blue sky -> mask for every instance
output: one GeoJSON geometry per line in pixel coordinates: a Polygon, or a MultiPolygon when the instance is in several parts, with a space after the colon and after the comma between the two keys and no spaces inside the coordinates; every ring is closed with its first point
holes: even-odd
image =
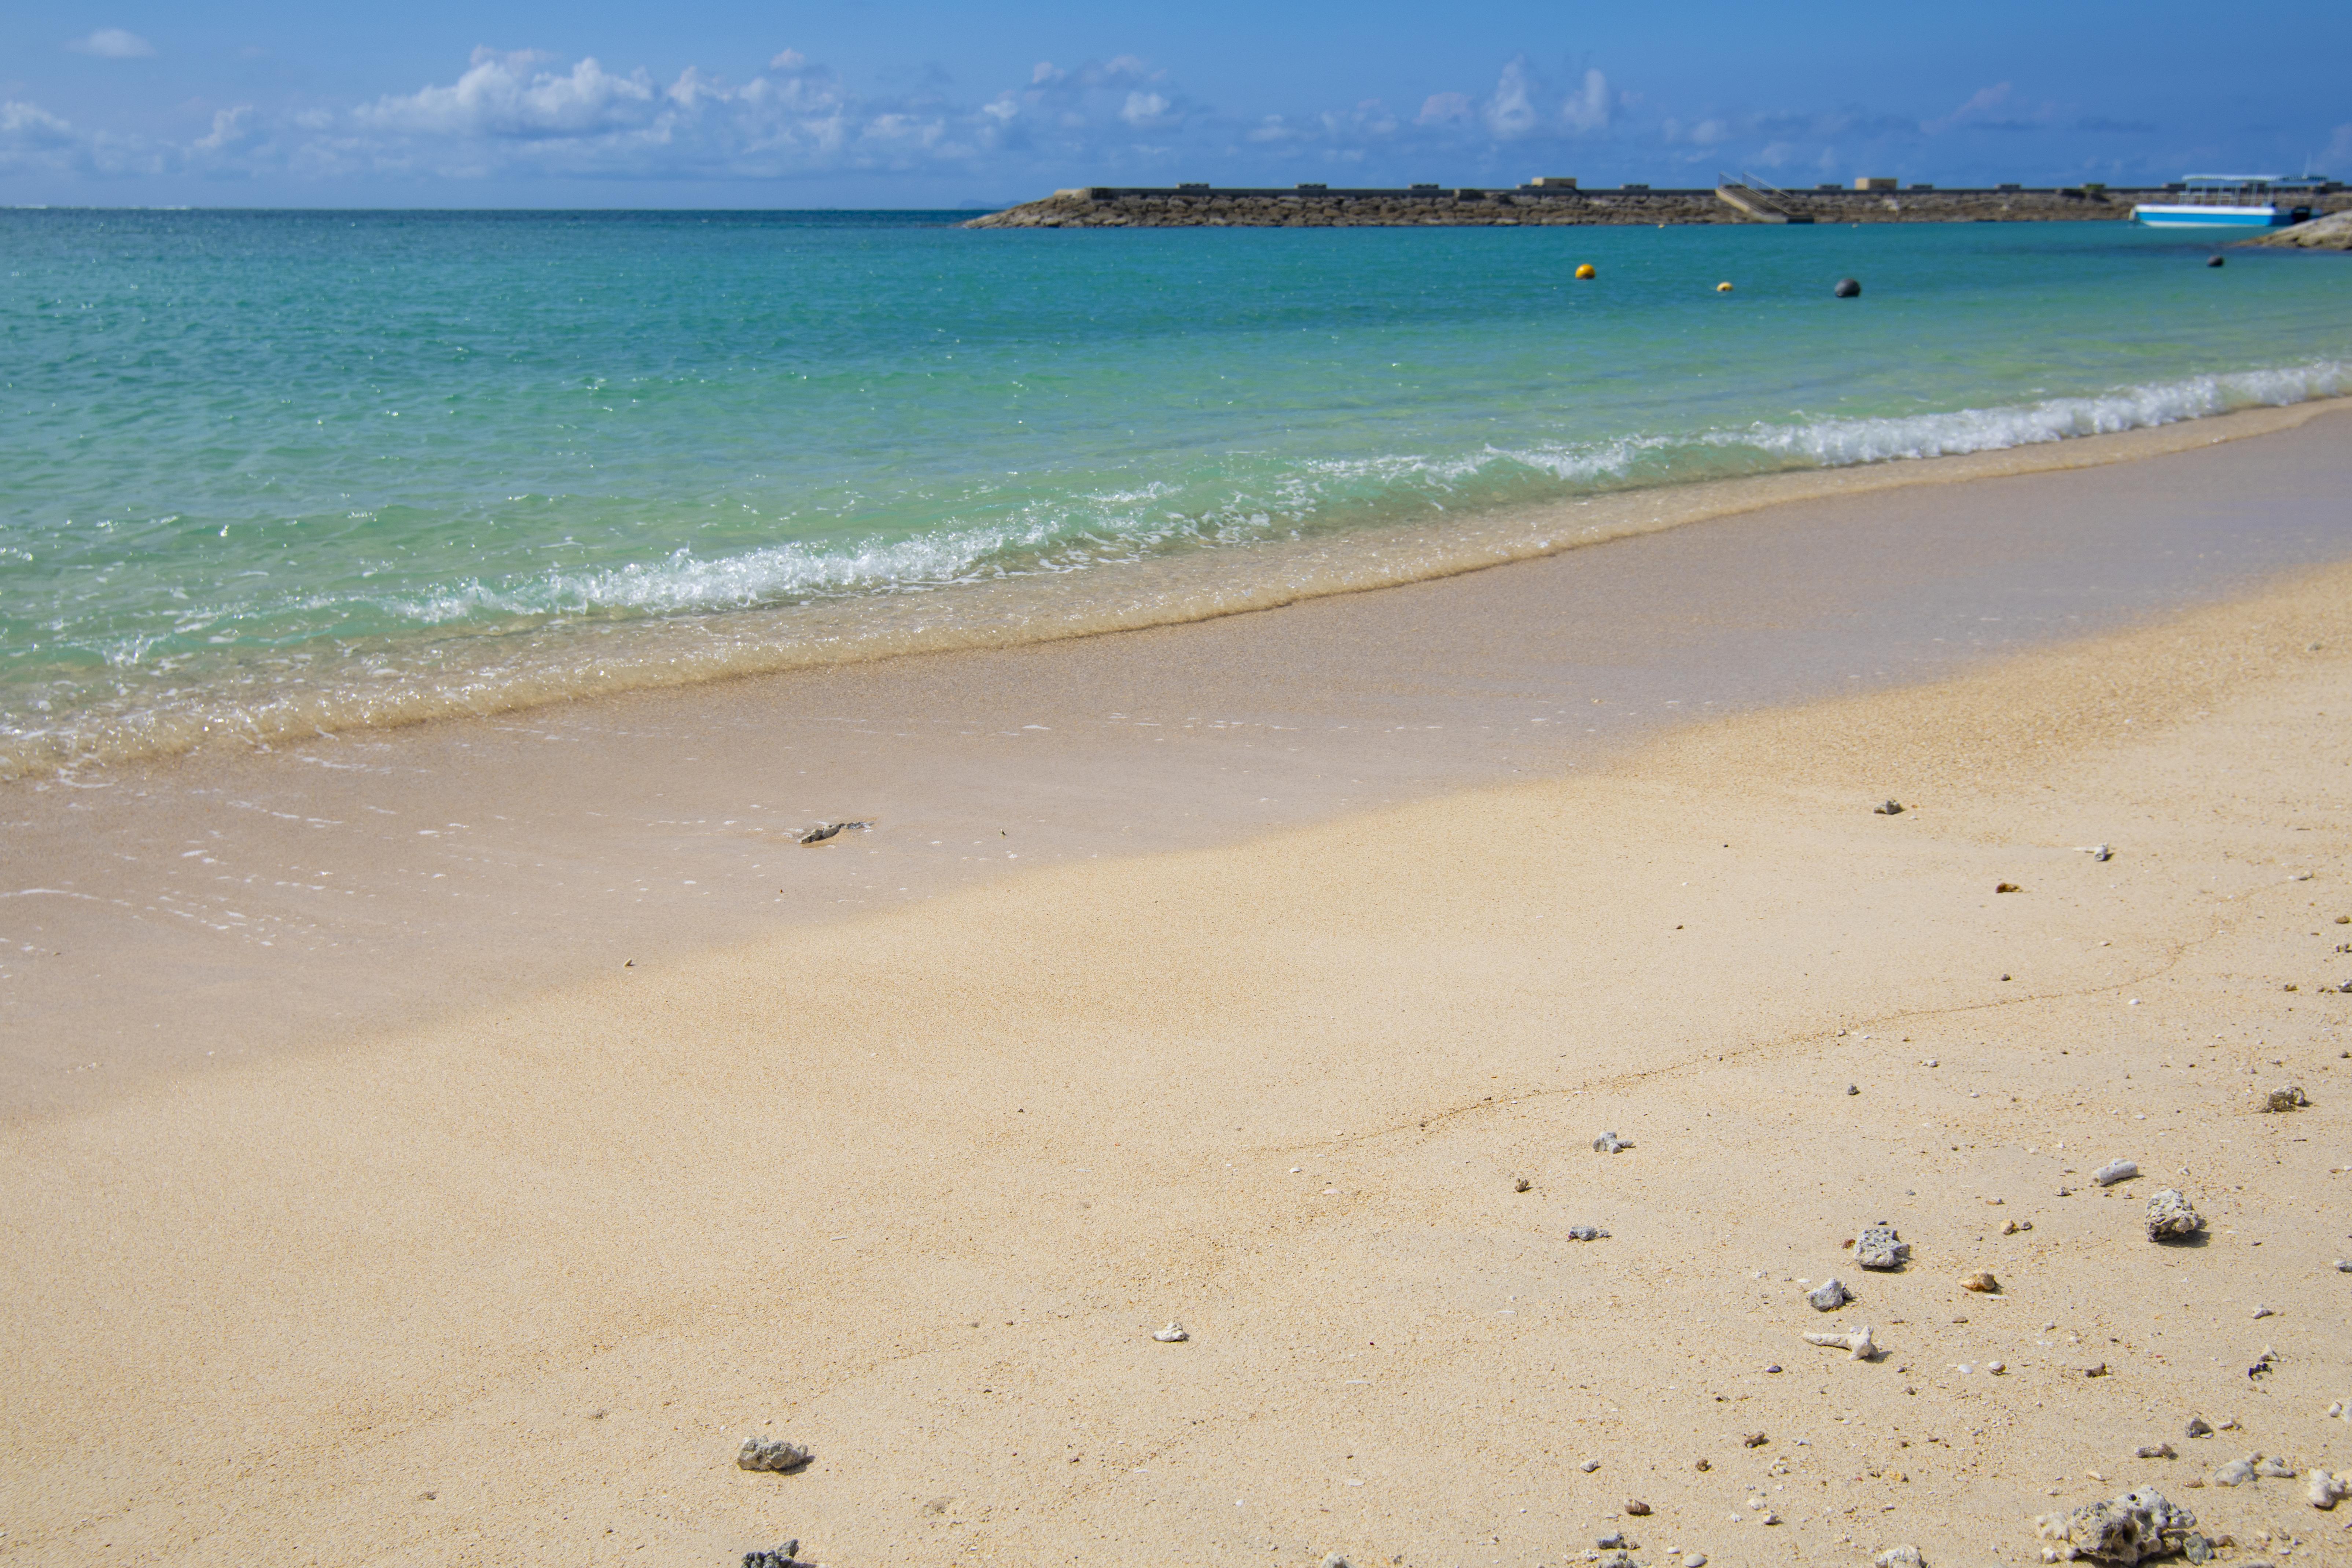
{"type": "Polygon", "coordinates": [[[1723,169],[1796,186],[1873,174],[1940,184],[2128,182],[2216,169],[2352,175],[2352,98],[2328,73],[2352,45],[2352,5],[1990,2],[1968,6],[1330,3],[1125,6],[1014,0],[991,8],[910,0],[715,1],[681,10],[600,0],[411,0],[399,6],[320,6],[312,0],[142,0],[105,5],[17,0],[0,15],[0,202],[198,205],[939,206],[1005,203],[1085,183],[1515,184],[1534,174],[1574,174],[1588,184],[1706,184],[1723,169]]]}

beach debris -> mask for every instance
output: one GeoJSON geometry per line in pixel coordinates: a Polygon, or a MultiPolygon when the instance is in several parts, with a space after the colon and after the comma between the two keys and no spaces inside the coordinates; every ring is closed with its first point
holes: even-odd
{"type": "Polygon", "coordinates": [[[2182,1546],[2183,1553],[2190,1563],[2200,1565],[2210,1561],[2213,1554],[2213,1544],[2202,1534],[2192,1531],[2184,1540],[2182,1546]]]}
{"type": "Polygon", "coordinates": [[[1822,1347],[1846,1349],[1852,1359],[1868,1361],[1875,1358],[1881,1350],[1874,1342],[1871,1329],[1865,1325],[1852,1332],[1843,1333],[1808,1332],[1802,1336],[1807,1342],[1822,1347]]]}
{"type": "Polygon", "coordinates": [[[772,1549],[746,1552],[742,1559],[742,1568],[815,1568],[815,1564],[801,1563],[797,1555],[801,1542],[795,1538],[772,1549]]]}
{"type": "Polygon", "coordinates": [[[2109,845],[2103,843],[2092,846],[2078,847],[2080,852],[2089,854],[2095,861],[2104,863],[2113,858],[2113,850],[2109,845]]]}
{"type": "Polygon", "coordinates": [[[2175,1187],[2160,1187],[2147,1198],[2147,1240],[2152,1241],[2170,1241],[2178,1237],[2191,1237],[2204,1229],[2204,1218],[2175,1187]]]}
{"type": "Polygon", "coordinates": [[[2210,1478],[2211,1485],[2232,1488],[2248,1483],[2256,1478],[2257,1472],[2252,1458],[2240,1458],[2226,1462],[2216,1468],[2210,1478]]]}
{"type": "Polygon", "coordinates": [[[1596,1539],[1595,1547],[1601,1550],[1626,1550],[1637,1544],[1629,1541],[1621,1529],[1596,1539]]]}
{"type": "Polygon", "coordinates": [[[2020,885],[2005,881],[2001,881],[1997,884],[1995,890],[1996,894],[2003,894],[2019,892],[2022,890],[2020,885]]]}
{"type": "Polygon", "coordinates": [[[746,1436],[738,1450],[736,1462],[740,1469],[753,1471],[791,1472],[809,1464],[814,1457],[810,1449],[782,1438],[765,1438],[756,1436],[746,1436]]]}
{"type": "Polygon", "coordinates": [[[1760,1431],[1743,1433],[1742,1441],[1743,1447],[1754,1448],[1765,1446],[1769,1441],[1768,1436],[1760,1431]]]}
{"type": "Polygon", "coordinates": [[[1906,808],[1896,799],[1889,798],[1880,805],[1873,808],[1874,814],[1892,816],[1903,814],[1906,808]]]}
{"type": "Polygon", "coordinates": [[[1623,1504],[1623,1510],[1628,1516],[1642,1517],[1650,1515],[1652,1511],[1651,1505],[1644,1500],[1628,1498],[1623,1504]]]}
{"type": "MultiPolygon", "coordinates": [[[[1857,279],[1848,277],[1838,279],[1832,289],[1833,298],[1847,299],[1859,297],[1863,289],[1857,279]]],[[[1915,1561],[1911,1568],[1918,1568],[1915,1561]]],[[[1882,1563],[1880,1568],[1887,1568],[1887,1564],[1882,1563]]]]}
{"type": "Polygon", "coordinates": [[[2268,1112],[2284,1112],[2308,1106],[2309,1102],[2305,1091],[2298,1086],[2288,1085],[2273,1089],[2268,1093],[2263,1109],[2268,1112]]]}
{"type": "Polygon", "coordinates": [[[2252,1312],[2252,1317],[2257,1320],[2275,1315],[2275,1310],[2264,1305],[2257,1304],[2252,1312]]]}
{"type": "Polygon", "coordinates": [[[1180,1320],[1171,1320],[1161,1330],[1155,1331],[1150,1337],[1154,1342],[1165,1343],[1177,1343],[1188,1342],[1190,1338],[1189,1331],[1180,1320]]]}
{"type": "Polygon", "coordinates": [[[2164,1188],[2153,1194],[2148,1202],[2146,1219],[2147,1230],[2150,1241],[2160,1241],[2190,1236],[2201,1230],[2204,1223],[2187,1198],[2177,1189],[2164,1188]]]}
{"type": "Polygon", "coordinates": [[[1695,1461],[1694,1468],[1697,1472],[1704,1473],[1711,1471],[1712,1468],[1711,1461],[1707,1458],[1703,1457],[1695,1461]]]}
{"type": "Polygon", "coordinates": [[[1856,1084],[1849,1083],[1844,1092],[1849,1096],[1858,1096],[1861,1091],[1856,1084]]]}
{"type": "Polygon", "coordinates": [[[1961,1278],[1960,1282],[1963,1289],[1975,1293],[2000,1293],[2000,1286],[1996,1277],[1989,1270],[1978,1270],[1961,1278]]]}
{"type": "Polygon", "coordinates": [[[2044,1550],[2045,1561],[2088,1559],[2109,1563],[2130,1564],[2180,1551],[2197,1523],[2194,1514],[2171,1503],[2154,1489],[2144,1487],[2113,1499],[2079,1507],[2066,1513],[2044,1515],[2038,1522],[2037,1534],[2055,1546],[2044,1550]]]}
{"type": "Polygon", "coordinates": [[[1580,1242],[1587,1242],[1609,1237],[1611,1233],[1605,1229],[1588,1225],[1570,1225],[1566,1231],[1570,1239],[1580,1242]]]}
{"type": "Polygon", "coordinates": [[[796,837],[795,843],[804,847],[818,845],[831,841],[845,831],[870,831],[873,826],[870,821],[819,822],[796,837]]]}
{"type": "Polygon", "coordinates": [[[2215,1428],[2201,1416],[2192,1416],[2186,1427],[2186,1436],[2191,1439],[2211,1436],[2215,1428]]]}
{"type": "Polygon", "coordinates": [[[2352,1472],[2342,1472],[2332,1475],[2323,1468],[2313,1468],[2306,1477],[2306,1500],[2312,1507],[2323,1510],[2332,1510],[2337,1501],[2352,1497],[2352,1472]]]}
{"type": "Polygon", "coordinates": [[[1531,1180],[1523,1176],[1514,1178],[1513,1186],[1515,1193],[1524,1194],[1531,1190],[1532,1186],[1531,1180]]]}
{"type": "Polygon", "coordinates": [[[1919,1550],[1915,1546],[1906,1544],[1897,1546],[1882,1552],[1874,1559],[1874,1568],[1924,1568],[1924,1559],[1919,1550]]]}
{"type": "Polygon", "coordinates": [[[1805,1299],[1817,1311],[1827,1311],[1836,1310],[1853,1299],[1841,1281],[1832,1277],[1807,1292],[1805,1299]]]}
{"type": "Polygon", "coordinates": [[[1585,1473],[1592,1473],[1600,1468],[1601,1462],[1598,1458],[1588,1458],[1580,1463],[1580,1469],[1585,1473]]]}
{"type": "Polygon", "coordinates": [[[2267,1458],[2255,1456],[2254,1472],[2257,1476],[2269,1479],[2293,1479],[2298,1472],[2298,1467],[2292,1461],[2274,1457],[2267,1458]]]}
{"type": "Polygon", "coordinates": [[[1592,1147],[1596,1152],[1612,1155],[1634,1146],[1631,1141],[1622,1140],[1615,1131],[1605,1131],[1592,1142],[1592,1147]]]}
{"type": "Polygon", "coordinates": [[[1900,1241],[1896,1230],[1882,1222],[1864,1228],[1854,1242],[1855,1260],[1863,1268],[1884,1271],[1898,1270],[1907,1258],[1911,1250],[1910,1244],[1900,1241]]]}
{"type": "MultiPolygon", "coordinates": [[[[2258,1379],[2267,1374],[2273,1370],[2277,1358],[2274,1350],[2266,1346],[2246,1372],[2250,1379],[2258,1379]]],[[[2224,1422],[2224,1429],[2229,1429],[2232,1423],[2224,1422]]]]}
{"type": "Polygon", "coordinates": [[[1352,1568],[1347,1559],[1339,1552],[1335,1551],[1327,1554],[1321,1561],[1320,1568],[1352,1568]]]}
{"type": "Polygon", "coordinates": [[[2024,1220],[2010,1219],[2003,1224],[2001,1232],[2004,1236],[2017,1234],[2033,1229],[2032,1222],[2029,1219],[2024,1220]]]}
{"type": "Polygon", "coordinates": [[[2352,1273],[2352,1259],[2340,1258],[2334,1260],[2333,1268],[2337,1271],[2344,1273],[2352,1273]]]}
{"type": "Polygon", "coordinates": [[[2103,1165],[2093,1173],[2092,1179],[2096,1185],[2106,1186],[2137,1177],[2140,1173],[2136,1162],[2117,1158],[2103,1165]]]}
{"type": "Polygon", "coordinates": [[[1634,1558],[1626,1551],[1620,1550],[1604,1555],[1587,1554],[1595,1564],[1597,1568],[1647,1568],[1646,1564],[1634,1558]]]}
{"type": "Polygon", "coordinates": [[[1986,1369],[1989,1373],[1995,1375],[2000,1375],[2005,1373],[2007,1370],[2004,1361],[1995,1360],[1986,1363],[1986,1369]]]}
{"type": "Polygon", "coordinates": [[[2177,1458],[2177,1452],[2168,1441],[2156,1444],[2140,1446],[2136,1451],[2135,1457],[2143,1459],[2171,1459],[2177,1458]]]}
{"type": "Polygon", "coordinates": [[[2106,1363],[2101,1362],[2084,1368],[2084,1375],[2087,1378],[2101,1378],[2110,1375],[2110,1371],[2106,1363]]]}
{"type": "Polygon", "coordinates": [[[1681,1568],[1706,1568],[1709,1560],[1706,1554],[1701,1552],[1693,1552],[1684,1555],[1681,1560],[1681,1568]]]}

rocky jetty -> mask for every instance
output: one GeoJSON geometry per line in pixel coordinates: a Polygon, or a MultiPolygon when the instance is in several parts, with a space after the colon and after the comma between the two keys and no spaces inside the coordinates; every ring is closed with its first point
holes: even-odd
{"type": "Polygon", "coordinates": [[[1082,186],[971,220],[967,227],[1358,226],[1743,224],[1756,222],[1835,223],[2013,221],[2127,221],[2135,201],[2164,199],[2161,192],[2089,187],[1795,191],[1750,194],[1779,216],[1761,219],[1709,189],[1619,188],[1589,190],[1547,185],[1500,189],[1423,187],[1407,190],[1353,190],[1308,186],[1292,190],[1082,186]]]}
{"type": "Polygon", "coordinates": [[[2266,234],[2245,243],[2256,246],[2352,251],[2352,208],[2332,213],[2266,234]]]}

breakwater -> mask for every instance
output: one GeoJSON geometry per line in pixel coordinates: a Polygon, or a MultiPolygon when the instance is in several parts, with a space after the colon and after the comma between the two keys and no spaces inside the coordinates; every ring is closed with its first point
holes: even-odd
{"type": "MultiPolygon", "coordinates": [[[[2168,200],[2163,188],[2021,187],[1780,191],[1743,187],[1579,189],[1548,184],[1508,188],[1421,187],[1400,189],[1081,186],[971,220],[967,227],[1537,226],[1793,223],[2128,221],[2134,203],[2168,200]]],[[[2316,212],[2352,209],[2352,192],[2336,191],[2315,200],[2316,212]]]]}

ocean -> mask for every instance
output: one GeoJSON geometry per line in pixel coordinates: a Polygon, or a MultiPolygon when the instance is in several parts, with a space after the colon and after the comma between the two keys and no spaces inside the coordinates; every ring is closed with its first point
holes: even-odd
{"type": "Polygon", "coordinates": [[[2217,270],[2193,239],[2097,224],[1318,230],[963,231],[960,214],[151,212],[0,211],[0,777],[174,751],[212,739],[272,740],[818,662],[1149,625],[1462,565],[1504,519],[1542,517],[1547,504],[1708,480],[2017,447],[2352,392],[2352,268],[2335,257],[2236,252],[2217,270]]]}

